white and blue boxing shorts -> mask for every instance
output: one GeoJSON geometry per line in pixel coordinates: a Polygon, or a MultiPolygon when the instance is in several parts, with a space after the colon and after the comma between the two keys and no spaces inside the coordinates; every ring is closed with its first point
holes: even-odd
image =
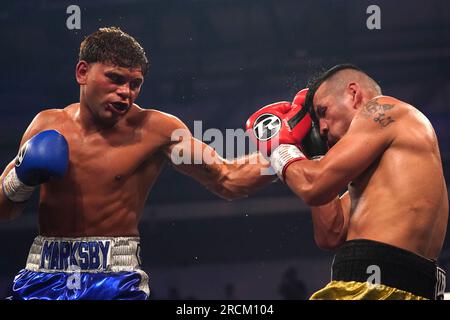
{"type": "Polygon", "coordinates": [[[55,238],[38,236],[34,240],[28,256],[26,267],[19,272],[14,279],[11,298],[21,300],[39,299],[54,300],[78,300],[82,299],[105,300],[119,299],[132,300],[145,300],[149,297],[148,276],[141,268],[140,257],[140,242],[138,237],[94,237],[72,238],[55,238]]]}

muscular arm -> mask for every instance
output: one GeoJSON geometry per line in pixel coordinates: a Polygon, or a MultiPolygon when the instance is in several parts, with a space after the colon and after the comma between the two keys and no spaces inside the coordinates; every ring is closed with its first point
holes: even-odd
{"type": "MultiPolygon", "coordinates": [[[[3,188],[0,188],[0,221],[4,221],[11,220],[19,216],[23,211],[27,203],[20,203],[14,202],[8,199],[3,193],[3,188]]],[[[55,110],[46,110],[39,113],[33,120],[28,127],[23,136],[21,140],[20,145],[18,149],[28,140],[43,129],[44,124],[47,122],[49,117],[51,117],[55,110]]],[[[6,177],[10,170],[14,168],[15,160],[14,158],[7,166],[0,177],[0,184],[2,184],[5,177],[6,177]]]]}
{"type": "Polygon", "coordinates": [[[286,171],[286,182],[293,192],[302,198],[309,206],[318,206],[326,204],[335,199],[340,191],[351,181],[363,172],[380,156],[393,140],[397,129],[396,122],[400,120],[402,111],[393,102],[391,97],[381,97],[368,102],[357,114],[351,124],[348,131],[337,144],[333,146],[321,161],[298,161],[289,166],[286,171]]]}
{"type": "Polygon", "coordinates": [[[338,197],[326,204],[319,206],[311,207],[315,241],[318,247],[325,250],[332,250],[340,246],[346,239],[346,238],[350,216],[350,206],[351,206],[349,194],[347,191],[343,196],[338,197]]]}
{"type": "Polygon", "coordinates": [[[257,153],[231,160],[224,159],[211,147],[193,137],[186,126],[182,122],[173,116],[170,121],[172,140],[164,149],[165,154],[176,169],[184,174],[192,177],[214,193],[226,199],[230,200],[244,197],[253,192],[274,181],[276,176],[267,173],[269,172],[270,164],[261,154],[257,153]]]}

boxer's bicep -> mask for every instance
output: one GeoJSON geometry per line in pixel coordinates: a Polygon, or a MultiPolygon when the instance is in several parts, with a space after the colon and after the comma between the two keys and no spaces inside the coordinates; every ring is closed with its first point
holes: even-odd
{"type": "Polygon", "coordinates": [[[171,164],[176,170],[184,174],[193,178],[208,188],[214,190],[223,175],[224,165],[226,162],[213,148],[199,140],[191,136],[184,136],[179,142],[171,143],[166,149],[165,153],[171,164]]]}
{"type": "Polygon", "coordinates": [[[348,181],[344,181],[344,186],[357,177],[379,158],[392,142],[394,138],[397,128],[396,124],[400,119],[399,114],[393,104],[382,104],[374,100],[363,107],[361,111],[356,115],[350,126],[348,131],[343,137],[330,151],[321,163],[325,166],[328,165],[330,171],[334,171],[346,176],[348,181]]]}
{"type": "Polygon", "coordinates": [[[166,157],[174,168],[178,171],[193,178],[210,190],[217,194],[228,198],[230,192],[225,186],[225,182],[229,168],[229,162],[218,154],[215,149],[201,141],[193,137],[186,125],[179,119],[170,115],[164,115],[163,118],[165,130],[163,134],[168,142],[163,148],[163,152],[166,157]]]}
{"type": "Polygon", "coordinates": [[[191,136],[183,139],[183,140],[174,144],[169,149],[171,154],[168,154],[170,161],[176,168],[184,173],[196,176],[202,176],[206,177],[210,175],[215,175],[220,170],[220,166],[225,163],[225,160],[211,147],[199,140],[191,136]]]}
{"type": "Polygon", "coordinates": [[[368,168],[374,161],[378,159],[390,143],[389,136],[377,130],[372,130],[369,128],[361,126],[360,128],[355,129],[347,134],[331,149],[321,162],[324,172],[323,176],[334,177],[340,181],[340,188],[342,188],[368,168]]]}
{"type": "Polygon", "coordinates": [[[265,160],[261,160],[262,156],[258,154],[250,155],[240,159],[228,160],[221,157],[214,148],[192,137],[174,145],[171,149],[171,156],[170,160],[174,168],[178,171],[193,178],[214,193],[228,200],[245,197],[250,193],[255,191],[274,180],[273,175],[263,173],[268,170],[269,163],[265,160]]]}

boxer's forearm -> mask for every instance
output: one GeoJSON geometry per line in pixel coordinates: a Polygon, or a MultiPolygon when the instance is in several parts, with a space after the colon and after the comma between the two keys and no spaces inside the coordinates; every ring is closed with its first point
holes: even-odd
{"type": "Polygon", "coordinates": [[[223,192],[234,198],[238,198],[247,196],[266,186],[277,179],[276,175],[274,175],[270,168],[270,164],[259,152],[239,158],[235,159],[231,161],[227,161],[224,169],[224,173],[221,178],[220,184],[223,189],[223,192]]]}
{"type": "MultiPolygon", "coordinates": [[[[0,221],[8,221],[13,219],[20,215],[23,211],[25,207],[25,203],[17,203],[10,200],[5,196],[3,192],[3,188],[0,188],[0,221]]],[[[3,173],[0,177],[0,186],[4,185],[3,184],[3,180],[9,172],[14,166],[14,160],[6,168],[3,173]]]]}
{"type": "Polygon", "coordinates": [[[26,205],[22,203],[18,204],[11,201],[5,197],[2,190],[0,188],[0,221],[8,221],[13,219],[19,216],[23,211],[26,205]]]}
{"type": "Polygon", "coordinates": [[[285,174],[285,182],[296,195],[302,198],[307,205],[312,206],[320,206],[328,203],[336,197],[343,188],[344,187],[334,181],[334,173],[322,165],[320,161],[303,160],[295,162],[288,167],[285,174]]]}
{"type": "Polygon", "coordinates": [[[313,161],[305,160],[295,162],[288,167],[285,173],[284,181],[293,192],[298,196],[303,199],[304,202],[310,206],[317,206],[321,204],[325,204],[332,199],[322,203],[317,203],[317,187],[316,187],[320,172],[318,169],[318,163],[313,161]]]}
{"type": "Polygon", "coordinates": [[[213,148],[198,140],[191,138],[169,146],[166,153],[172,164],[179,171],[193,178],[202,184],[209,190],[221,197],[230,200],[246,197],[251,193],[268,184],[277,178],[270,169],[270,164],[261,154],[257,153],[230,160],[222,158],[213,148]]]}
{"type": "Polygon", "coordinates": [[[340,246],[346,240],[348,222],[349,214],[348,216],[349,211],[348,194],[346,193],[341,199],[337,197],[325,205],[319,206],[311,207],[315,241],[318,247],[325,250],[332,250],[340,246]]]}

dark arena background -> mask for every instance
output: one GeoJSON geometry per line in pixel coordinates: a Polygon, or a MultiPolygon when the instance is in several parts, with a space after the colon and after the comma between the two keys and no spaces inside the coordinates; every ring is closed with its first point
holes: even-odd
{"type": "MultiPolygon", "coordinates": [[[[74,73],[80,41],[100,27],[117,26],[133,36],[143,45],[150,59],[151,66],[137,102],[141,107],[158,109],[180,117],[193,131],[195,121],[202,121],[203,131],[213,127],[221,130],[243,128],[249,115],[264,105],[281,100],[292,100],[296,92],[304,87],[309,76],[321,69],[345,62],[355,63],[380,83],[384,94],[394,96],[415,106],[429,118],[437,133],[446,177],[449,182],[450,162],[450,2],[445,0],[374,1],[250,0],[188,0],[178,1],[110,0],[80,1],[21,0],[3,2],[0,11],[0,112],[0,162],[2,169],[16,156],[21,136],[35,115],[45,108],[61,108],[80,99],[74,73]],[[70,5],[78,5],[80,16],[78,27],[74,22],[70,5]],[[372,4],[378,6],[378,18],[369,9],[372,4]]],[[[215,196],[193,180],[166,166],[148,199],[140,226],[143,265],[150,277],[151,299],[305,299],[329,281],[333,253],[320,250],[314,242],[310,212],[307,206],[279,181],[246,199],[228,202],[215,196]]],[[[0,297],[7,296],[14,276],[25,264],[29,248],[37,232],[37,192],[23,214],[13,221],[0,223],[0,242],[2,246],[0,262],[0,297]]],[[[448,270],[450,266],[450,245],[447,238],[439,262],[448,270]]]]}

